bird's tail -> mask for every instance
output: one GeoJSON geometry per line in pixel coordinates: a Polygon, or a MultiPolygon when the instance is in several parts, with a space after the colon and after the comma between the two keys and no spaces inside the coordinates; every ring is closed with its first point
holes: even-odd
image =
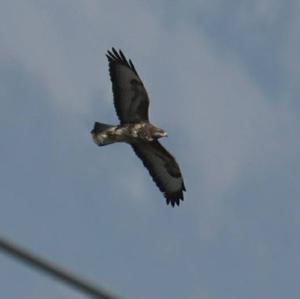
{"type": "Polygon", "coordinates": [[[107,135],[105,131],[111,129],[115,128],[115,126],[110,125],[102,123],[96,122],[95,121],[94,127],[90,132],[94,141],[97,145],[101,146],[112,143],[113,142],[107,135]]]}
{"type": "Polygon", "coordinates": [[[92,135],[98,134],[108,129],[114,127],[111,125],[106,124],[102,123],[96,122],[94,123],[94,127],[91,132],[92,135]]]}

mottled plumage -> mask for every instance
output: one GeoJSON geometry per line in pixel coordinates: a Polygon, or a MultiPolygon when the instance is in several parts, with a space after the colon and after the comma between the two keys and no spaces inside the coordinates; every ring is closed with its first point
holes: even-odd
{"type": "Polygon", "coordinates": [[[183,191],[186,191],[180,169],[175,159],[157,140],[168,135],[161,129],[156,127],[149,122],[148,112],[149,106],[149,99],[145,88],[131,60],[127,61],[121,50],[118,52],[112,47],[112,51],[108,51],[106,55],[109,62],[109,71],[112,85],[115,109],[120,121],[120,125],[116,126],[96,122],[91,133],[94,141],[97,145],[102,146],[117,142],[125,142],[131,145],[136,155],[140,158],[152,177],[157,186],[164,195],[168,204],[175,205],[179,205],[180,201],[184,199],[183,191]]]}

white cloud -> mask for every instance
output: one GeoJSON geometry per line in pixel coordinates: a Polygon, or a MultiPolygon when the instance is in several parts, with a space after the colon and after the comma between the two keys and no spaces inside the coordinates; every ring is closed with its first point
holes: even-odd
{"type": "Polygon", "coordinates": [[[18,61],[27,69],[30,74],[38,76],[41,81],[48,89],[55,103],[68,109],[74,109],[78,112],[85,113],[89,110],[89,98],[102,87],[106,97],[108,82],[106,60],[104,56],[105,51],[112,46],[130,49],[136,51],[131,51],[133,56],[147,48],[151,53],[151,48],[156,37],[159,32],[158,20],[149,12],[147,6],[141,2],[132,0],[131,3],[121,3],[117,1],[78,1],[67,4],[63,3],[55,5],[49,2],[43,2],[38,4],[34,1],[27,1],[19,2],[17,11],[13,2],[8,2],[2,10],[1,17],[1,35],[2,47],[6,49],[4,55],[12,57],[18,61]]]}

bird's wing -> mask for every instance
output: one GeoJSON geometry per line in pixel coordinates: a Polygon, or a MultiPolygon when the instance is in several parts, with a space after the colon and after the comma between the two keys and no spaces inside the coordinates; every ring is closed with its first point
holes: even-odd
{"type": "Polygon", "coordinates": [[[183,192],[185,189],[183,178],[179,167],[174,157],[157,141],[151,142],[145,142],[132,144],[133,149],[138,157],[141,159],[144,165],[148,170],[154,181],[158,187],[164,195],[167,201],[167,204],[171,203],[172,207],[176,204],[179,205],[180,201],[184,199],[183,192]]]}
{"type": "Polygon", "coordinates": [[[109,62],[109,71],[112,84],[115,108],[121,123],[134,123],[142,121],[148,121],[148,117],[149,99],[145,88],[131,60],[127,61],[127,60],[121,50],[118,52],[112,47],[112,51],[108,51],[106,55],[109,62]]]}

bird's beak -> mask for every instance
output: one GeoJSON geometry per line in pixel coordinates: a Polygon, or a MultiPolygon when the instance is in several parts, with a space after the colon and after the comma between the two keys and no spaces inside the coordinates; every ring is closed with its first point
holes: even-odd
{"type": "Polygon", "coordinates": [[[155,132],[154,135],[156,138],[168,137],[167,136],[169,135],[164,131],[157,131],[159,132],[155,132]]]}

